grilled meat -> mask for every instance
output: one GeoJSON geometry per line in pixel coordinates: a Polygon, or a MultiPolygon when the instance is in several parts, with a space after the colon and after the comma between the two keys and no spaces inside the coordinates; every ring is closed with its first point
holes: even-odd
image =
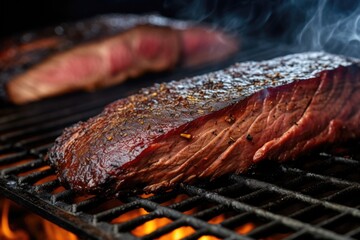
{"type": "Polygon", "coordinates": [[[56,141],[49,154],[51,165],[55,168],[61,182],[77,191],[91,193],[96,193],[104,191],[112,193],[135,189],[141,189],[148,192],[169,188],[179,183],[189,183],[202,178],[214,178],[230,173],[240,173],[246,171],[252,164],[266,159],[278,161],[283,161],[296,158],[303,153],[338,142],[360,137],[360,110],[358,106],[360,99],[360,61],[320,52],[313,52],[290,55],[266,61],[238,63],[224,70],[184,80],[161,84],[141,90],[138,94],[117,101],[107,106],[101,114],[67,129],[56,141]]]}
{"type": "Polygon", "coordinates": [[[195,65],[225,58],[237,50],[237,44],[234,39],[220,32],[212,31],[206,28],[179,21],[174,21],[156,16],[114,15],[100,17],[83,22],[62,25],[35,33],[29,33],[17,38],[5,40],[0,49],[0,84],[7,95],[9,100],[17,104],[21,104],[79,89],[90,90],[119,83],[126,79],[138,76],[145,72],[169,70],[179,63],[186,65],[195,65]]]}

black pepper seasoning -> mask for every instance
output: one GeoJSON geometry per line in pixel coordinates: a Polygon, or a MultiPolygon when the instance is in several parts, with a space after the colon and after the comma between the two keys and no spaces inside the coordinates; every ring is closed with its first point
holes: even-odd
{"type": "Polygon", "coordinates": [[[249,134],[246,136],[246,140],[251,141],[253,140],[253,137],[249,134]]]}

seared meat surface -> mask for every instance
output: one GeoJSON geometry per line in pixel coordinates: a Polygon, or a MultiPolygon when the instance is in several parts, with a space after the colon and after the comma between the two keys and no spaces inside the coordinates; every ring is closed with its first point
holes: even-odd
{"type": "Polygon", "coordinates": [[[135,189],[151,192],[169,188],[179,183],[189,183],[202,178],[215,178],[225,174],[245,172],[254,163],[264,160],[284,161],[296,158],[302,154],[334,143],[360,137],[360,110],[358,106],[360,99],[360,66],[358,60],[320,52],[295,54],[259,62],[247,62],[235,64],[227,69],[184,80],[161,84],[141,90],[138,94],[117,101],[107,106],[101,114],[67,129],[57,140],[50,152],[50,164],[55,168],[61,182],[77,191],[89,193],[107,192],[112,193],[135,189]]]}
{"type": "Polygon", "coordinates": [[[54,28],[26,34],[20,37],[4,40],[0,46],[0,95],[6,94],[9,101],[19,104],[26,103],[76,90],[91,90],[120,83],[126,79],[136,77],[146,72],[162,71],[172,69],[176,64],[195,65],[223,59],[236,51],[237,45],[235,39],[218,31],[213,31],[205,27],[192,25],[191,23],[172,20],[157,16],[114,15],[100,17],[77,23],[60,25],[54,28]]]}

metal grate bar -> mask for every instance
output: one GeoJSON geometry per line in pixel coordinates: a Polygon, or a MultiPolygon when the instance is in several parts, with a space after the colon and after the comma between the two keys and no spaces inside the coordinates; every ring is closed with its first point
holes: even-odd
{"type": "Polygon", "coordinates": [[[35,147],[33,147],[30,151],[31,154],[35,154],[41,156],[46,154],[46,153],[50,148],[53,144],[54,143],[49,143],[47,144],[42,145],[35,147]]]}
{"type": "MultiPolygon", "coordinates": [[[[6,165],[11,164],[22,159],[27,155],[26,151],[23,150],[22,152],[21,150],[17,152],[12,152],[8,154],[4,153],[5,155],[6,156],[1,156],[0,154],[0,165],[6,165]]],[[[5,170],[1,170],[2,173],[5,170]]]]}
{"type": "Polygon", "coordinates": [[[87,112],[76,114],[69,116],[53,121],[45,123],[41,125],[32,126],[27,128],[22,129],[13,131],[6,134],[3,134],[2,137],[3,141],[15,141],[21,138],[34,135],[41,133],[45,131],[49,131],[54,130],[68,126],[70,124],[80,120],[85,119],[98,113],[98,110],[90,110],[87,112]]]}
{"type": "Polygon", "coordinates": [[[98,222],[110,220],[122,214],[140,207],[138,201],[134,202],[131,202],[108,210],[94,215],[93,221],[96,223],[98,222]]]}
{"type": "Polygon", "coordinates": [[[48,169],[36,172],[34,172],[28,175],[19,177],[18,180],[18,181],[21,185],[22,183],[33,184],[38,181],[48,176],[54,175],[53,174],[53,170],[49,168],[48,169]]]}
{"type": "Polygon", "coordinates": [[[342,162],[347,164],[348,166],[349,164],[359,166],[360,164],[360,162],[356,160],[348,158],[336,156],[331,155],[327,153],[320,153],[320,156],[323,156],[327,157],[328,160],[342,162]]]}
{"type": "Polygon", "coordinates": [[[252,231],[247,235],[251,236],[255,236],[259,234],[268,230],[268,229],[272,229],[277,225],[280,223],[277,221],[272,221],[270,222],[259,227],[258,227],[252,231]]]}
{"type": "Polygon", "coordinates": [[[322,222],[318,224],[317,225],[317,226],[322,227],[327,225],[341,218],[347,214],[345,213],[341,213],[333,217],[329,218],[322,222]]]}
{"type": "Polygon", "coordinates": [[[61,134],[63,130],[61,129],[56,129],[58,130],[51,131],[41,134],[34,136],[29,137],[21,140],[16,143],[16,146],[30,148],[32,148],[32,146],[35,146],[39,144],[44,143],[52,142],[55,138],[61,134]]]}
{"type": "Polygon", "coordinates": [[[224,203],[230,205],[235,209],[242,211],[250,212],[270,220],[277,221],[280,223],[293,229],[299,230],[303,229],[310,233],[324,238],[331,239],[343,239],[342,236],[333,232],[319,228],[313,227],[313,226],[291,218],[271,213],[262,209],[248,205],[232,199],[221,196],[216,193],[211,194],[207,191],[193,186],[187,185],[183,185],[184,190],[190,194],[194,194],[202,196],[208,199],[218,203],[224,203]]]}
{"type": "Polygon", "coordinates": [[[71,210],[73,213],[77,213],[87,209],[91,209],[94,207],[99,206],[99,205],[107,200],[105,197],[100,197],[99,196],[95,197],[89,198],[85,200],[78,203],[76,203],[72,204],[71,210]]]}
{"type": "MultiPolygon", "coordinates": [[[[283,239],[281,240],[292,240],[301,239],[305,239],[307,238],[303,236],[307,233],[306,232],[305,230],[301,230],[291,235],[286,237],[283,239]]],[[[343,240],[345,240],[344,237],[343,240]]]]}
{"type": "Polygon", "coordinates": [[[282,169],[286,172],[291,172],[303,175],[304,176],[317,178],[317,179],[326,181],[331,182],[337,184],[349,186],[360,186],[360,184],[356,182],[352,182],[337,178],[329,176],[326,176],[322,175],[307,171],[307,172],[304,171],[298,168],[290,167],[286,166],[282,166],[282,169]]]}
{"type": "MultiPolygon", "coordinates": [[[[360,233],[360,228],[356,228],[358,229],[355,229],[351,231],[349,231],[349,232],[345,234],[345,236],[350,237],[357,235],[360,233]]],[[[359,205],[358,208],[360,207],[359,205]]]]}
{"type": "Polygon", "coordinates": [[[63,191],[59,193],[55,194],[51,196],[51,201],[54,205],[57,202],[66,202],[73,198],[75,194],[74,192],[70,190],[65,190],[67,191],[63,191]]]}
{"type": "Polygon", "coordinates": [[[44,193],[44,191],[48,192],[54,190],[56,188],[61,186],[61,185],[58,179],[51,181],[38,185],[35,186],[35,191],[39,192],[43,191],[44,193]]]}
{"type": "Polygon", "coordinates": [[[159,238],[159,237],[164,235],[170,232],[183,226],[186,226],[186,222],[182,219],[180,219],[172,222],[163,227],[159,228],[151,233],[144,236],[140,239],[149,240],[159,238]]]}
{"type": "Polygon", "coordinates": [[[90,103],[87,107],[87,108],[82,106],[77,108],[76,106],[72,109],[70,108],[60,109],[57,111],[53,111],[49,113],[43,112],[39,114],[36,114],[28,116],[24,119],[20,118],[16,120],[0,125],[0,131],[7,131],[16,130],[20,128],[27,128],[36,125],[41,124],[61,118],[65,116],[69,116],[75,109],[77,113],[78,112],[83,112],[88,111],[95,108],[97,108],[93,106],[93,108],[90,103]]]}
{"type": "Polygon", "coordinates": [[[1,171],[2,175],[9,175],[18,174],[24,172],[29,171],[33,169],[41,167],[46,165],[42,159],[35,159],[28,162],[27,162],[23,164],[19,164],[15,166],[6,168],[2,170],[1,171]]]}
{"type": "MultiPolygon", "coordinates": [[[[171,208],[162,206],[155,203],[151,201],[149,201],[145,199],[133,198],[133,201],[138,200],[141,204],[141,206],[153,210],[154,215],[161,216],[165,211],[167,216],[174,219],[184,219],[185,222],[191,226],[197,228],[206,228],[210,230],[208,231],[214,231],[218,234],[225,236],[230,236],[234,238],[235,239],[249,239],[249,238],[241,236],[225,228],[219,226],[215,226],[204,221],[188,215],[185,215],[178,211],[171,208]]],[[[122,225],[118,224],[118,226],[120,229],[122,225]]]]}
{"type": "MultiPolygon", "coordinates": [[[[241,221],[245,221],[250,218],[251,213],[245,212],[246,213],[242,213],[233,217],[227,219],[222,222],[221,223],[222,226],[228,227],[236,224],[240,222],[241,221]]],[[[253,230],[254,232],[257,228],[254,230],[253,230]]]]}
{"type": "Polygon", "coordinates": [[[303,194],[282,188],[273,184],[254,179],[248,178],[246,179],[238,175],[232,175],[232,177],[249,185],[261,188],[266,188],[270,190],[270,191],[274,191],[282,194],[286,196],[291,196],[296,199],[312,204],[316,204],[341,212],[346,212],[356,217],[360,217],[360,210],[344,206],[339,204],[333,203],[326,201],[322,201],[308,196],[303,194]]]}
{"type": "MultiPolygon", "coordinates": [[[[206,229],[198,229],[196,232],[182,239],[183,240],[196,240],[200,238],[201,236],[208,235],[213,235],[206,229]]],[[[221,236],[217,236],[215,237],[219,237],[221,236]]],[[[230,239],[232,239],[231,237],[230,239]]]]}

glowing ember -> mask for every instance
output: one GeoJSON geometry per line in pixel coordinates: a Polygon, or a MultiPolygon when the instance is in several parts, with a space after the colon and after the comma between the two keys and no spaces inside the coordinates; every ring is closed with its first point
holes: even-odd
{"type": "Polygon", "coordinates": [[[253,230],[256,226],[252,223],[250,222],[245,224],[241,226],[240,226],[235,229],[236,232],[243,235],[248,233],[253,230]]]}
{"type": "Polygon", "coordinates": [[[222,222],[222,220],[223,222],[225,218],[224,215],[219,215],[209,220],[208,222],[212,224],[218,224],[222,222]]]}
{"type": "MultiPolygon", "coordinates": [[[[184,226],[179,228],[178,228],[167,234],[160,237],[159,240],[174,239],[181,239],[195,232],[195,231],[192,227],[188,226],[184,226]]],[[[206,239],[209,240],[211,239],[206,239]]]]}
{"type": "MultiPolygon", "coordinates": [[[[38,168],[27,170],[29,171],[22,172],[16,175],[20,177],[22,176],[26,176],[32,173],[39,172],[47,170],[51,169],[50,168],[50,166],[43,166],[38,168]]],[[[46,182],[43,180],[42,180],[42,181],[46,182]]]]}

